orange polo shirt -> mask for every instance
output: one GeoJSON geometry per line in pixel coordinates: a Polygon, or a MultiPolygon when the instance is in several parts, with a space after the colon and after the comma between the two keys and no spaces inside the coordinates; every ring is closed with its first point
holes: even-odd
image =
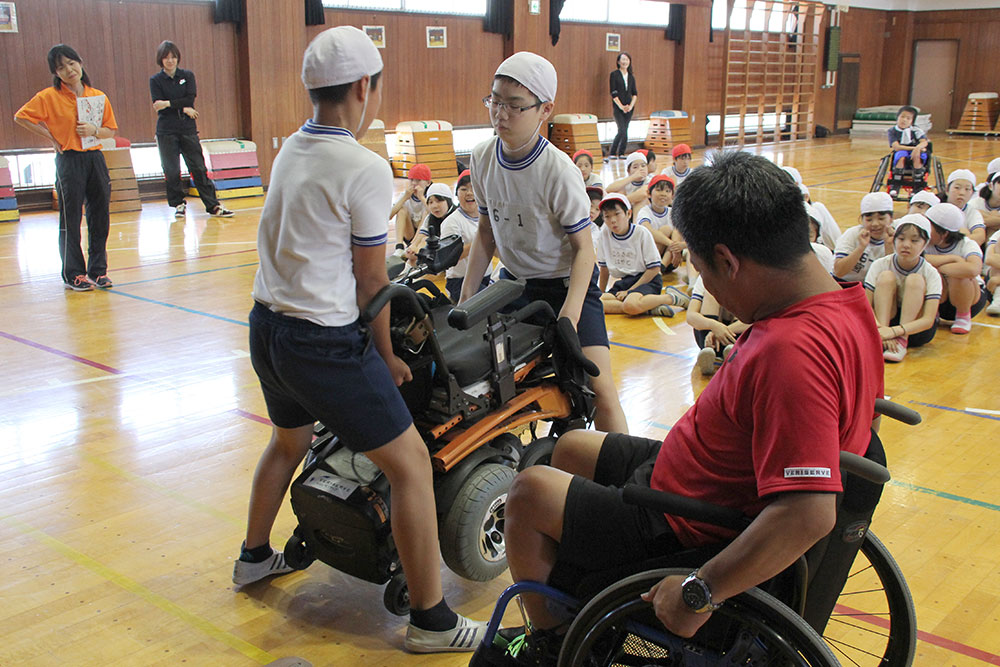
{"type": "MultiPolygon", "coordinates": [[[[82,151],[81,137],[76,133],[77,117],[77,96],[64,85],[57,89],[50,86],[39,92],[16,112],[15,116],[35,123],[44,123],[63,150],[82,151]]],[[[114,130],[118,129],[110,100],[105,100],[102,126],[114,130]]],[[[84,97],[105,95],[102,91],[84,85],[84,97]]],[[[87,150],[100,150],[99,146],[87,150]]]]}

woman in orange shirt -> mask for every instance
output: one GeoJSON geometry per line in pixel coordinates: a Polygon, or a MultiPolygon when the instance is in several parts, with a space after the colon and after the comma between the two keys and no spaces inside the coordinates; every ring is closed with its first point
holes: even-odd
{"type": "Polygon", "coordinates": [[[110,102],[103,92],[91,87],[81,59],[75,50],[63,43],[50,48],[48,55],[49,67],[54,76],[52,86],[39,92],[15,113],[15,123],[51,142],[56,152],[56,185],[60,206],[60,222],[59,239],[63,281],[67,289],[87,292],[95,287],[110,288],[113,282],[108,278],[106,244],[109,228],[110,179],[99,140],[114,137],[117,126],[110,102]],[[81,244],[81,211],[85,205],[88,224],[88,259],[85,263],[81,244]]]}

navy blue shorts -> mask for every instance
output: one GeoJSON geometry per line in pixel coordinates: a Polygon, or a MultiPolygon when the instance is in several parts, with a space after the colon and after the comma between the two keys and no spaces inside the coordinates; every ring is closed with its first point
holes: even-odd
{"type": "Polygon", "coordinates": [[[270,420],[279,428],[295,428],[321,421],[354,452],[370,451],[386,444],[400,435],[411,425],[412,419],[384,361],[375,348],[367,329],[357,322],[343,327],[327,327],[274,312],[257,302],[250,313],[250,351],[252,365],[259,378],[270,420]]]}
{"type": "Polygon", "coordinates": [[[659,295],[662,291],[662,277],[658,274],[650,281],[634,289],[631,289],[636,282],[642,277],[642,273],[630,276],[625,276],[614,283],[608,292],[612,294],[616,294],[620,291],[630,291],[644,295],[659,295]]]}
{"type": "MultiPolygon", "coordinates": [[[[898,150],[894,152],[892,160],[894,165],[900,158],[905,158],[909,160],[911,154],[911,150],[898,150]]],[[[927,152],[921,152],[921,161],[926,164],[927,156],[927,152]]]]}
{"type": "MultiPolygon", "coordinates": [[[[581,347],[597,346],[610,347],[605,324],[604,313],[600,298],[601,294],[597,284],[598,270],[595,266],[576,327],[581,347]]],[[[550,304],[557,316],[567,296],[569,277],[550,279],[527,279],[524,294],[506,308],[504,312],[512,312],[536,300],[543,300],[550,304]]],[[[505,267],[500,273],[500,279],[517,280],[505,267]]]]}

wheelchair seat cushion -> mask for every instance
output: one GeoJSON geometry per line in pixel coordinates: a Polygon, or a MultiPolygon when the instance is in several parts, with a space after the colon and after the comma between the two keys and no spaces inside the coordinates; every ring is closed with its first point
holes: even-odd
{"type": "MultiPolygon", "coordinates": [[[[454,329],[447,322],[447,317],[451,307],[446,305],[435,309],[432,313],[437,339],[449,371],[454,375],[459,386],[465,387],[487,378],[492,369],[490,346],[485,339],[487,322],[483,321],[465,331],[454,329]]],[[[516,323],[506,331],[511,338],[511,360],[514,365],[527,361],[543,344],[544,327],[523,323],[516,323]]]]}

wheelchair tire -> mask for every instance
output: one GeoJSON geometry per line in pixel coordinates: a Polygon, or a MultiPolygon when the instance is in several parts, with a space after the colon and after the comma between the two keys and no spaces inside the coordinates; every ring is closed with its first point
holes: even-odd
{"type": "Polygon", "coordinates": [[[306,542],[299,535],[297,530],[286,542],[283,552],[285,563],[289,566],[297,570],[303,570],[309,567],[315,560],[315,556],[306,542]]]}
{"type": "Polygon", "coordinates": [[[499,464],[489,463],[475,468],[459,489],[454,502],[445,515],[440,527],[440,543],[442,556],[446,564],[458,575],[474,581],[488,581],[497,577],[507,569],[505,544],[503,532],[507,494],[516,473],[512,468],[499,464]]]}
{"type": "Polygon", "coordinates": [[[528,444],[524,449],[517,467],[518,471],[522,471],[528,467],[535,465],[549,465],[556,442],[555,438],[546,436],[535,440],[528,444]]]}
{"type": "Polygon", "coordinates": [[[869,531],[866,536],[823,635],[838,657],[843,656],[844,664],[859,665],[883,665],[887,667],[909,667],[914,660],[917,635],[916,616],[912,597],[901,571],[887,549],[875,535],[869,531]]]}
{"type": "Polygon", "coordinates": [[[386,585],[383,595],[383,602],[386,609],[391,613],[398,616],[404,616],[408,614],[410,610],[410,600],[407,581],[405,574],[401,573],[392,577],[386,585]]]}
{"type": "Polygon", "coordinates": [[[729,599],[692,638],[682,639],[665,630],[656,617],[651,604],[638,597],[664,577],[670,575],[687,575],[691,569],[673,568],[644,572],[624,579],[608,587],[594,598],[579,612],[568,631],[558,661],[558,667],[600,667],[623,664],[769,664],[827,667],[839,665],[831,650],[808,624],[777,599],[755,588],[729,599]]]}

